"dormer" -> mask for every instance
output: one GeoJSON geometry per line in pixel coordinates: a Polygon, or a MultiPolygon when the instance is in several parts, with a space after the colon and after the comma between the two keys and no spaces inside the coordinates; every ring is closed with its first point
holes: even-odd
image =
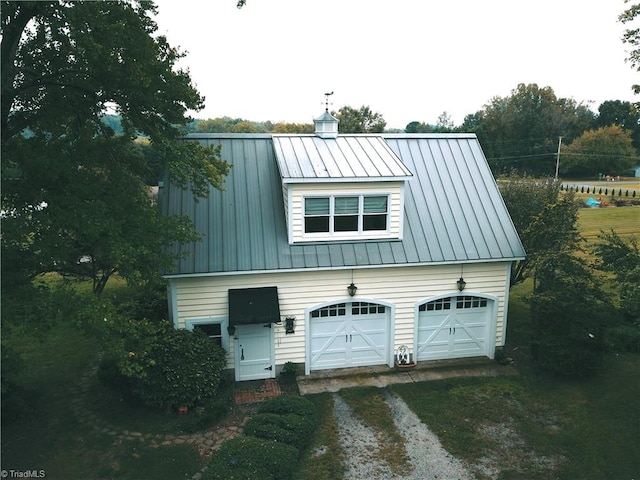
{"type": "Polygon", "coordinates": [[[318,137],[323,138],[336,138],[338,135],[338,126],[339,120],[329,113],[328,109],[326,109],[324,114],[314,120],[315,126],[315,133],[318,137]]]}
{"type": "MultiPolygon", "coordinates": [[[[289,244],[317,242],[402,239],[404,212],[404,194],[405,182],[413,175],[380,135],[338,135],[327,137],[317,133],[309,135],[273,135],[273,142],[282,184],[289,244]]],[[[322,118],[334,118],[326,111],[322,118]]]]}

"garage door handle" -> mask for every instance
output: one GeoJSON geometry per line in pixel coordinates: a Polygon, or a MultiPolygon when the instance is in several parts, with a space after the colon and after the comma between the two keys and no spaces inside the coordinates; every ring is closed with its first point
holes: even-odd
{"type": "Polygon", "coordinates": [[[350,333],[349,337],[349,341],[352,342],[352,336],[350,333]]]}

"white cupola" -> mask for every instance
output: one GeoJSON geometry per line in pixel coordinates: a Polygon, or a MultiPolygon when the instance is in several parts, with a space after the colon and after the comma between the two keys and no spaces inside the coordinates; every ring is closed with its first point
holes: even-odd
{"type": "Polygon", "coordinates": [[[338,134],[338,126],[339,120],[329,113],[327,108],[324,113],[324,114],[314,120],[315,126],[315,134],[322,138],[337,138],[338,134]]]}

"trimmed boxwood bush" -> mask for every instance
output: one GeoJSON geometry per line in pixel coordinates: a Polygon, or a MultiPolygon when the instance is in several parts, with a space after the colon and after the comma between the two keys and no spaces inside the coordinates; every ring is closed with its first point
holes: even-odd
{"type": "Polygon", "coordinates": [[[268,400],[261,405],[258,411],[260,413],[293,414],[312,418],[315,422],[317,417],[317,413],[315,405],[312,401],[304,397],[292,395],[282,395],[268,400]]]}
{"type": "Polygon", "coordinates": [[[303,448],[308,445],[312,438],[316,425],[315,418],[308,416],[303,416],[291,413],[286,414],[266,413],[258,413],[251,417],[247,422],[244,428],[244,434],[277,441],[296,447],[303,448]]]}
{"type": "Polygon", "coordinates": [[[241,435],[225,442],[221,446],[215,453],[202,477],[203,480],[287,480],[292,479],[297,467],[298,450],[294,447],[280,442],[249,436],[241,435]]]}

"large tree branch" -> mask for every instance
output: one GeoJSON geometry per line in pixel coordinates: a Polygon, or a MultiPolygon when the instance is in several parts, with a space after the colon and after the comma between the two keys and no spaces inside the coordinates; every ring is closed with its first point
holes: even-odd
{"type": "Polygon", "coordinates": [[[2,15],[2,40],[0,46],[0,73],[1,87],[0,110],[0,127],[2,134],[3,143],[8,136],[8,120],[15,97],[15,88],[14,81],[16,74],[16,68],[15,61],[20,41],[29,22],[35,17],[47,11],[55,3],[31,1],[29,2],[3,2],[2,8],[9,10],[2,15]]]}

